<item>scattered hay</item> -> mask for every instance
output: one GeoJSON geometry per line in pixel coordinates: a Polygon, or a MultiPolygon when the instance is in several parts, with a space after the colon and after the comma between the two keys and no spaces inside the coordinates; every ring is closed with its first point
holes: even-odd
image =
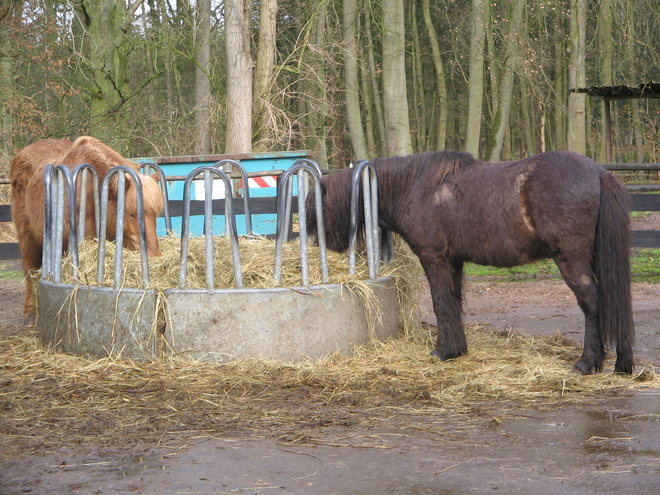
{"type": "Polygon", "coordinates": [[[548,408],[562,404],[598,398],[621,391],[658,388],[652,367],[631,378],[612,374],[581,376],[572,372],[572,364],[580,355],[580,347],[558,336],[542,337],[498,332],[474,325],[467,325],[470,354],[450,362],[440,362],[428,355],[433,346],[426,328],[417,328],[414,333],[395,341],[358,346],[350,357],[332,355],[318,361],[291,365],[264,359],[249,359],[221,364],[176,360],[140,364],[124,358],[108,358],[95,361],[42,349],[35,336],[0,339],[0,432],[1,455],[8,457],[83,443],[119,446],[150,444],[178,447],[192,436],[232,436],[253,433],[292,443],[319,443],[335,445],[374,445],[374,428],[414,428],[441,440],[461,439],[461,433],[492,420],[509,409],[548,408]],[[344,426],[352,426],[351,441],[347,437],[344,426]]]}

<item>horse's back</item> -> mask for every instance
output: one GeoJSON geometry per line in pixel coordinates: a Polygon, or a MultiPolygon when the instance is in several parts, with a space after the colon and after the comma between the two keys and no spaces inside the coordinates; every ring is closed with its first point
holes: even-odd
{"type": "Polygon", "coordinates": [[[47,165],[50,164],[57,165],[56,160],[69,150],[74,143],[66,139],[46,139],[32,143],[17,153],[12,161],[11,168],[10,179],[13,190],[21,190],[26,187],[31,178],[47,165]]]}

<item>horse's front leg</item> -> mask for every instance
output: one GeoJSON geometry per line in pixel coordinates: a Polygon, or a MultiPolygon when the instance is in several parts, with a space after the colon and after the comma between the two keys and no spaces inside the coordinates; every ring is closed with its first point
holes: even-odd
{"type": "Polygon", "coordinates": [[[444,360],[452,359],[467,353],[467,344],[461,321],[462,309],[462,292],[463,262],[441,259],[421,260],[428,280],[437,321],[438,334],[436,347],[430,354],[444,360]]]}

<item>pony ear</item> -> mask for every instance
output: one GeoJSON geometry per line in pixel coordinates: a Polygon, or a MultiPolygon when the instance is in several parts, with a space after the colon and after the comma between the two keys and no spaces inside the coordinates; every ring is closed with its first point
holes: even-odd
{"type": "Polygon", "coordinates": [[[150,174],[149,173],[149,177],[153,178],[157,183],[159,181],[161,177],[161,172],[159,171],[154,172],[156,173],[150,174]]]}

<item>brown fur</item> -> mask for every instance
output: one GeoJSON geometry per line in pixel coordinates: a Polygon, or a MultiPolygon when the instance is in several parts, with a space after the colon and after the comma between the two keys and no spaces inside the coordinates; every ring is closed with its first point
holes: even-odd
{"type": "MultiPolygon", "coordinates": [[[[11,167],[11,190],[12,218],[15,225],[22,257],[23,270],[26,276],[26,293],[24,311],[27,320],[33,320],[35,309],[29,271],[41,267],[42,259],[45,205],[44,200],[44,173],[47,165],[65,165],[72,169],[80,163],[89,163],[99,174],[99,184],[112,167],[123,165],[139,171],[139,166],[123,157],[111,148],[92,137],[84,136],[73,142],[66,139],[49,139],[38,141],[21,150],[13,159],[11,167]]],[[[156,218],[163,209],[163,197],[157,182],[153,177],[141,175],[147,233],[147,249],[149,257],[160,255],[156,230],[156,218]]],[[[126,248],[135,250],[139,248],[139,234],[137,216],[137,199],[132,182],[127,177],[125,203],[124,236],[126,248]]],[[[117,180],[111,182],[109,193],[107,239],[113,241],[116,237],[115,227],[117,196],[117,180]]],[[[96,235],[94,215],[87,215],[85,237],[90,238],[96,235]]],[[[90,180],[87,193],[88,211],[93,211],[92,185],[90,180]]]]}

